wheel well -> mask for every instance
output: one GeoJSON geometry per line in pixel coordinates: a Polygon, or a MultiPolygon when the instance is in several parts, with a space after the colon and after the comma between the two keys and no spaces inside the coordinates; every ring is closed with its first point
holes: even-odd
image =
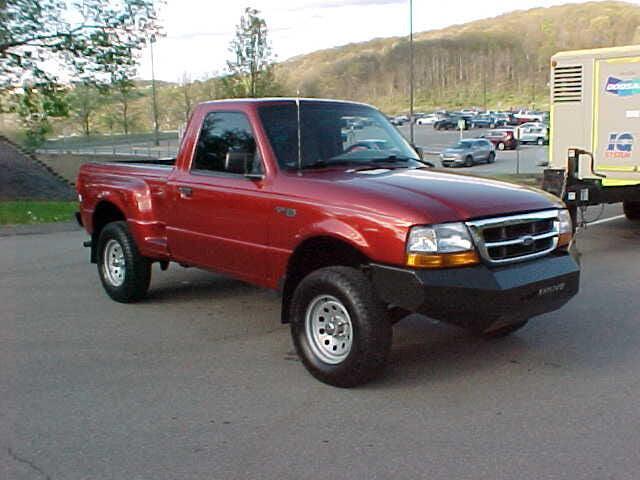
{"type": "Polygon", "coordinates": [[[93,219],[92,224],[93,226],[91,248],[91,261],[95,264],[97,257],[97,246],[100,233],[103,228],[109,223],[116,221],[122,221],[127,219],[120,209],[112,203],[107,201],[102,201],[97,206],[93,214],[93,219]]]}
{"type": "Polygon", "coordinates": [[[369,263],[369,259],[361,252],[349,243],[330,237],[315,237],[305,241],[296,248],[289,260],[282,290],[283,299],[281,317],[282,323],[289,323],[289,304],[294,291],[300,281],[310,273],[321,268],[338,265],[359,268],[369,263]]]}

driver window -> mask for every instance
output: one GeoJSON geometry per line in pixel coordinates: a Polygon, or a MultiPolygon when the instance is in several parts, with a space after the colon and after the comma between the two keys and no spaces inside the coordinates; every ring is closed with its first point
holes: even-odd
{"type": "Polygon", "coordinates": [[[257,152],[255,139],[248,120],[245,114],[240,112],[211,112],[206,115],[198,140],[192,168],[195,171],[209,171],[231,173],[227,170],[229,154],[246,155],[249,159],[249,173],[262,173],[261,163],[257,152]]]}

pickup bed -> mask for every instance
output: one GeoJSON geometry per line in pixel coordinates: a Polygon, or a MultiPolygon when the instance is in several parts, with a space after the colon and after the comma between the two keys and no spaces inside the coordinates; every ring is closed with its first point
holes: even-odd
{"type": "Polygon", "coordinates": [[[80,201],[79,220],[91,236],[91,256],[106,292],[116,301],[131,302],[142,299],[150,286],[151,264],[158,261],[164,270],[171,261],[225,274],[282,293],[282,321],[291,324],[292,340],[305,366],[317,379],[336,386],[354,386],[376,377],[384,366],[391,346],[392,324],[414,311],[491,336],[502,336],[521,328],[531,317],[560,308],[579,290],[579,266],[570,251],[572,228],[570,216],[556,196],[512,184],[435,171],[423,162],[420,156],[379,111],[364,104],[324,100],[264,99],[207,102],[196,107],[185,133],[175,163],[93,163],[82,166],[76,183],[80,201]]]}

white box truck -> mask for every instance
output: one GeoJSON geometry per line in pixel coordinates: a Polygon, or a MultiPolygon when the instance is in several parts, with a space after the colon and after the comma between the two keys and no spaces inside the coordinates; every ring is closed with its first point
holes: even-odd
{"type": "Polygon", "coordinates": [[[563,198],[574,216],[578,207],[608,203],[622,202],[628,219],[640,220],[640,45],[562,52],[551,57],[551,93],[549,167],[544,173],[543,189],[563,198]]]}

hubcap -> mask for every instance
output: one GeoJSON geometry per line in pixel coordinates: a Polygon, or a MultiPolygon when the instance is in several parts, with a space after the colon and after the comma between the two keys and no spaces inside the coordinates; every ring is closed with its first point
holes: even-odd
{"type": "Polygon", "coordinates": [[[108,282],[115,287],[119,287],[124,283],[125,275],[125,259],[123,250],[121,245],[116,239],[110,239],[105,246],[103,258],[103,269],[108,282]]]}
{"type": "Polygon", "coordinates": [[[323,295],[315,298],[308,306],[305,317],[305,330],[308,342],[314,354],[322,361],[329,364],[337,364],[342,362],[348,355],[352,347],[353,335],[352,323],[346,307],[335,297],[328,295],[323,295]]]}

